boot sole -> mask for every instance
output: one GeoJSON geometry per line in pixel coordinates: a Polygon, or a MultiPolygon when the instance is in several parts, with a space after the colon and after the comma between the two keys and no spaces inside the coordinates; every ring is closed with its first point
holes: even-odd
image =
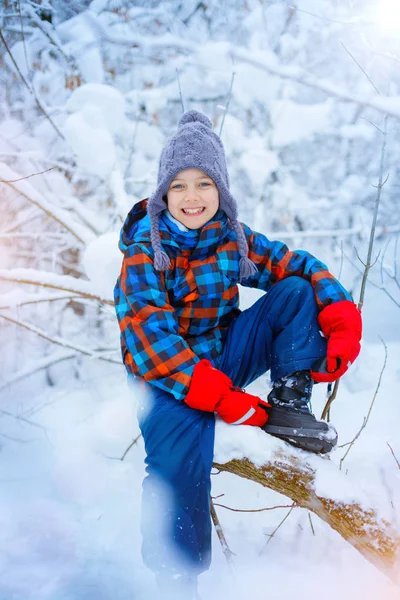
{"type": "Polygon", "coordinates": [[[286,427],[272,426],[267,423],[263,428],[265,432],[304,450],[316,453],[325,454],[331,451],[336,446],[338,437],[335,429],[331,426],[326,432],[322,432],[315,429],[306,429],[302,428],[296,429],[286,427]]]}

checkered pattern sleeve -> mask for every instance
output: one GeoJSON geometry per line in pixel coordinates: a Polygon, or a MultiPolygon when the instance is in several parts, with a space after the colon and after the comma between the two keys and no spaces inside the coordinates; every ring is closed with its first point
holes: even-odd
{"type": "Polygon", "coordinates": [[[249,257],[257,266],[258,272],[241,283],[246,286],[258,288],[267,291],[277,282],[289,276],[298,276],[307,280],[312,284],[317,304],[320,310],[330,304],[343,300],[352,300],[351,296],[339,282],[328,270],[327,266],[305,250],[290,251],[286,245],[279,241],[271,241],[264,235],[253,231],[244,224],[244,229],[249,247],[249,257]]]}
{"type": "Polygon", "coordinates": [[[174,308],[169,303],[163,276],[155,272],[152,259],[144,248],[137,244],[132,244],[124,258],[120,276],[115,287],[114,298],[117,316],[120,325],[124,363],[128,371],[154,385],[173,394],[180,401],[186,396],[195,364],[200,360],[190,348],[186,342],[178,333],[178,323],[174,308]]]}

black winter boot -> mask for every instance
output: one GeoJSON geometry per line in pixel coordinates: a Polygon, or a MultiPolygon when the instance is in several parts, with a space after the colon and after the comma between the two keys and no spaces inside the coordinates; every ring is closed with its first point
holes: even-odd
{"type": "Polygon", "coordinates": [[[266,432],[290,443],[299,448],[316,453],[329,453],[337,443],[337,432],[330,424],[316,419],[309,407],[313,384],[309,371],[302,370],[274,381],[272,390],[268,396],[268,400],[272,406],[271,413],[267,422],[263,427],[266,432]]]}

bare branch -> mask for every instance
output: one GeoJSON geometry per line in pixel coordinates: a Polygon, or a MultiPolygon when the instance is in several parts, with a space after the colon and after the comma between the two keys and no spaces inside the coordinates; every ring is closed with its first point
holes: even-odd
{"type": "Polygon", "coordinates": [[[104,455],[106,459],[107,458],[113,460],[123,461],[130,450],[138,441],[142,436],[141,432],[131,443],[124,452],[122,456],[120,457],[113,457],[104,455]]]}
{"type": "Polygon", "coordinates": [[[383,365],[380,374],[375,392],[370,405],[369,410],[365,418],[362,426],[358,433],[349,445],[348,449],[344,455],[340,460],[340,467],[339,465],[340,470],[345,459],[349,453],[354,444],[359,437],[361,433],[365,428],[369,420],[370,415],[380,388],[382,377],[386,366],[387,360],[387,347],[384,341],[380,338],[384,346],[385,352],[385,356],[383,365]]]}
{"type": "Polygon", "coordinates": [[[266,548],[279,529],[287,519],[290,515],[295,507],[296,507],[296,503],[293,503],[290,509],[284,517],[273,531],[272,534],[266,534],[264,535],[268,535],[268,540],[265,545],[263,549],[260,552],[260,556],[264,552],[266,548]]]}
{"type": "MultiPolygon", "coordinates": [[[[394,304],[400,308],[400,304],[394,297],[384,286],[380,285],[377,284],[370,279],[368,279],[367,282],[369,284],[385,293],[393,302],[394,304]]],[[[349,261],[351,265],[355,268],[360,275],[363,275],[363,272],[359,270],[358,266],[351,259],[351,258],[344,253],[345,258],[349,261]]]]}
{"type": "Polygon", "coordinates": [[[43,361],[36,363],[34,367],[20,372],[15,374],[15,375],[0,386],[0,392],[11,387],[14,384],[30,376],[50,367],[51,366],[63,361],[68,360],[77,356],[76,352],[67,352],[69,353],[64,353],[54,356],[54,354],[50,357],[48,357],[43,361]]]}
{"type": "Polygon", "coordinates": [[[352,20],[346,21],[340,21],[325,17],[303,9],[298,8],[298,7],[293,5],[293,6],[289,5],[288,8],[293,10],[295,12],[300,12],[314,17],[324,21],[331,22],[336,24],[347,25],[352,25],[353,21],[352,20]]]}
{"type": "Polygon", "coordinates": [[[234,553],[231,551],[227,542],[221,525],[212,499],[210,499],[210,508],[211,516],[218,538],[220,542],[223,554],[224,554],[231,572],[234,573],[235,569],[234,565],[233,560],[234,553]]]}
{"type": "Polygon", "coordinates": [[[0,409],[0,414],[14,419],[21,422],[25,423],[33,427],[38,428],[44,431],[45,431],[45,427],[31,420],[19,415],[14,414],[6,410],[2,409],[0,409]]]}
{"type": "Polygon", "coordinates": [[[274,510],[282,508],[289,508],[293,505],[279,505],[271,507],[266,507],[258,509],[237,509],[218,503],[214,502],[214,506],[218,506],[234,512],[247,513],[255,513],[274,510]]]}
{"type": "Polygon", "coordinates": [[[184,103],[182,93],[178,69],[176,69],[177,80],[178,82],[179,93],[182,109],[182,114],[185,110],[184,103]]]}
{"type": "Polygon", "coordinates": [[[388,114],[386,115],[384,121],[384,129],[383,142],[381,152],[380,165],[379,180],[378,191],[375,203],[372,225],[371,227],[369,244],[365,269],[362,280],[358,307],[361,311],[364,303],[366,284],[370,268],[371,268],[371,260],[374,242],[375,232],[378,213],[380,203],[381,191],[383,186],[386,181],[383,184],[383,173],[385,158],[387,131],[388,114]]]}
{"type": "MultiPolygon", "coordinates": [[[[376,189],[380,189],[385,185],[389,178],[390,174],[388,174],[383,182],[383,183],[378,184],[377,186],[373,184],[370,185],[376,189]]],[[[386,135],[388,134],[383,134],[386,135]]]]}
{"type": "Polygon", "coordinates": [[[380,97],[380,92],[372,80],[360,64],[356,59],[350,52],[342,42],[341,43],[341,44],[344,49],[349,55],[357,65],[364,74],[375,90],[380,97]]]}
{"type": "MultiPolygon", "coordinates": [[[[340,379],[335,381],[334,385],[333,390],[326,403],[321,415],[321,419],[327,419],[330,409],[331,405],[335,399],[337,395],[339,387],[340,381],[340,379]]],[[[328,420],[329,422],[329,417],[328,420]]]]}
{"type": "Polygon", "coordinates": [[[400,463],[395,454],[390,444],[387,442],[388,447],[389,447],[394,458],[399,469],[400,469],[400,463]]]}
{"type": "Polygon", "coordinates": [[[315,532],[312,521],[311,514],[312,513],[308,512],[308,516],[310,524],[310,526],[314,537],[316,535],[315,532]]]}
{"type": "Polygon", "coordinates": [[[53,170],[57,168],[58,167],[52,167],[50,168],[40,172],[31,174],[27,176],[22,177],[17,179],[11,180],[4,180],[0,178],[0,183],[13,183],[24,180],[24,179],[28,179],[32,177],[46,173],[53,170]]]}
{"type": "Polygon", "coordinates": [[[366,121],[374,127],[382,134],[383,134],[382,128],[381,130],[375,123],[374,123],[368,119],[364,117],[361,117],[359,118],[366,121]]]}
{"type": "Polygon", "coordinates": [[[229,106],[232,95],[233,85],[236,72],[234,70],[232,73],[230,86],[227,98],[224,112],[219,133],[219,137],[221,137],[225,120],[226,115],[228,111],[229,106]]]}

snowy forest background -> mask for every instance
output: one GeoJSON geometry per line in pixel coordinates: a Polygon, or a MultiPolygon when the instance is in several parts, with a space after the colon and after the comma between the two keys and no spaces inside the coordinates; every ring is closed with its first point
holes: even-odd
{"type": "MultiPolygon", "coordinates": [[[[239,203],[241,220],[272,238],[284,240],[292,248],[305,248],[325,261],[358,300],[379,181],[383,178],[373,257],[363,309],[365,334],[361,356],[342,382],[330,415],[339,431],[339,445],[354,440],[371,408],[368,422],[341,465],[353,489],[361,489],[387,520],[396,525],[400,516],[399,426],[400,354],[400,128],[400,11],[391,0],[251,0],[123,1],[2,0],[0,22],[0,600],[118,600],[154,598],[153,578],[143,567],[140,556],[139,515],[144,452],[136,422],[134,393],[127,389],[119,352],[119,332],[112,305],[112,289],[122,261],[117,246],[119,229],[130,207],[153,191],[160,151],[184,109],[198,108],[210,116],[225,145],[233,193],[239,203]]],[[[300,507],[290,511],[289,499],[231,475],[221,474],[213,478],[215,502],[239,509],[287,506],[257,513],[217,509],[246,597],[308,598],[355,598],[400,598],[399,590],[324,523],[300,507]]],[[[231,576],[215,535],[213,568],[201,580],[200,593],[212,600],[228,594],[234,599],[244,597],[231,576]]],[[[326,401],[326,386],[317,386],[312,409],[319,415],[326,401]]],[[[233,457],[235,441],[218,445],[219,459],[233,457]]],[[[253,384],[253,393],[267,395],[269,383],[266,377],[253,384]]],[[[348,446],[335,450],[331,459],[339,466],[348,446]]],[[[241,307],[249,306],[257,296],[245,290],[241,307]]]]}

